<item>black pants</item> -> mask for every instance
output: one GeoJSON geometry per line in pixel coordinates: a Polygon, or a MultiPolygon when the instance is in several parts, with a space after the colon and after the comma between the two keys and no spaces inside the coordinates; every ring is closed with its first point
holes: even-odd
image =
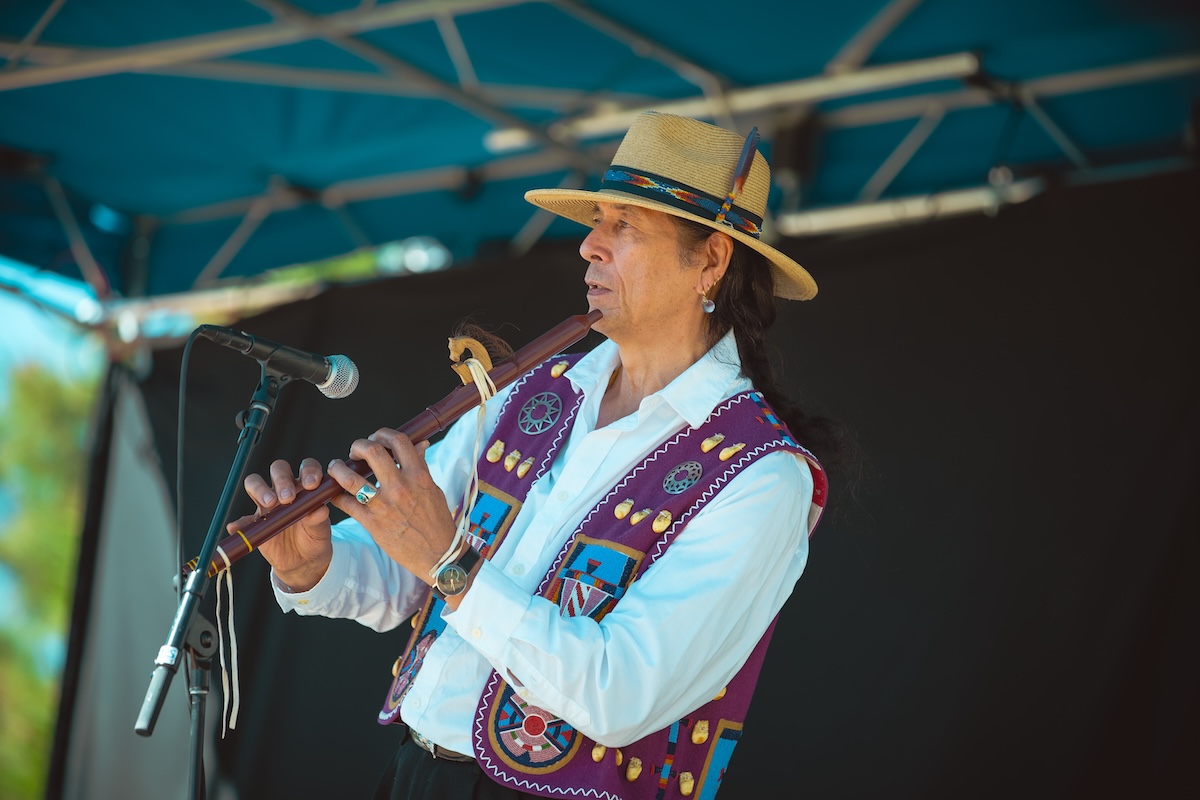
{"type": "Polygon", "coordinates": [[[494,782],[486,776],[476,762],[458,762],[437,758],[414,742],[404,727],[399,748],[380,779],[372,800],[534,800],[537,796],[517,791],[494,782]]]}

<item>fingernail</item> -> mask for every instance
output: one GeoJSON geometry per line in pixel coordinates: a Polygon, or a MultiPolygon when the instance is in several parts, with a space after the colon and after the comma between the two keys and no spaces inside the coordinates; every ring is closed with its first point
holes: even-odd
{"type": "Polygon", "coordinates": [[[268,491],[264,496],[263,500],[265,504],[270,505],[276,502],[277,499],[274,493],[268,491]]]}
{"type": "Polygon", "coordinates": [[[306,476],[303,480],[303,484],[306,488],[310,489],[315,488],[318,484],[317,479],[313,476],[306,476]]]}
{"type": "Polygon", "coordinates": [[[289,489],[280,490],[280,498],[283,500],[290,500],[293,496],[293,492],[289,489]]]}

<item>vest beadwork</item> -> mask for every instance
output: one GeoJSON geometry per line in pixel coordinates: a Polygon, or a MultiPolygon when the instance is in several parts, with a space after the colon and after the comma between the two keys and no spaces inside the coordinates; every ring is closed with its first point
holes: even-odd
{"type": "MultiPolygon", "coordinates": [[[[631,585],[647,573],[698,511],[746,466],[776,449],[795,453],[808,460],[815,484],[808,533],[814,531],[826,498],[826,476],[815,458],[795,441],[758,392],[745,392],[725,399],[699,428],[683,428],[652,451],[620,480],[586,516],[567,540],[536,592],[557,605],[562,616],[587,616],[599,623],[616,606],[631,585]]],[[[472,731],[473,753],[489,778],[521,791],[553,797],[589,797],[607,800],[677,797],[714,798],[742,730],[742,725],[774,627],[773,621],[739,671],[718,696],[668,727],[621,748],[604,748],[546,709],[528,704],[496,671],[487,679],[472,731]]],[[[488,448],[479,463],[479,498],[472,510],[469,531],[472,545],[486,558],[497,550],[533,483],[546,472],[570,430],[583,398],[562,375],[580,356],[566,356],[548,360],[520,380],[505,402],[488,448]]],[[[381,725],[398,720],[400,706],[428,648],[443,629],[442,602],[432,596],[414,620],[414,630],[379,718],[381,725]]]]}

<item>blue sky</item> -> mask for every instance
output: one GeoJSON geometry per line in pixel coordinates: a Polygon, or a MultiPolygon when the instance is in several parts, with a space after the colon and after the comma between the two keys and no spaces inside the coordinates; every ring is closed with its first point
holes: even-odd
{"type": "Polygon", "coordinates": [[[69,321],[66,315],[74,315],[80,304],[94,304],[90,290],[84,285],[50,273],[40,272],[0,256],[0,409],[6,409],[12,369],[26,363],[38,362],[65,381],[96,373],[102,363],[103,355],[99,342],[84,335],[81,327],[69,321]]]}

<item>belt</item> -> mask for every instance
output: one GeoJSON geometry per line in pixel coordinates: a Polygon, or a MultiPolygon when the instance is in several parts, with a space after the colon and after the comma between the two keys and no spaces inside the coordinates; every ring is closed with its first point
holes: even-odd
{"type": "Polygon", "coordinates": [[[410,738],[420,747],[433,755],[433,757],[456,762],[475,762],[474,757],[446,749],[432,742],[415,730],[409,727],[410,738]]]}

